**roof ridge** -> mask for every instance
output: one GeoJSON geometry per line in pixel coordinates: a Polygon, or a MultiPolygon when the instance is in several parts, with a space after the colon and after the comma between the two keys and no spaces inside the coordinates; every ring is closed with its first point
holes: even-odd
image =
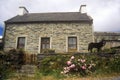
{"type": "Polygon", "coordinates": [[[48,13],[33,13],[25,14],[22,16],[20,16],[18,15],[6,21],[6,22],[10,23],[11,22],[15,23],[13,22],[38,22],[53,21],[62,21],[60,22],[65,21],[73,21],[80,22],[81,21],[92,22],[92,18],[89,17],[86,13],[74,12],[50,12],[48,13]]]}
{"type": "MultiPolygon", "coordinates": [[[[30,14],[61,14],[64,13],[62,14],[67,13],[65,14],[70,13],[80,13],[81,15],[81,12],[43,12],[39,13],[27,13],[30,14]]],[[[25,13],[25,15],[26,15],[26,14],[25,13]]]]}
{"type": "MultiPolygon", "coordinates": [[[[49,14],[60,13],[82,13],[80,12],[41,12],[42,15],[43,14],[49,14]]],[[[27,13],[30,14],[40,14],[40,13],[27,13]]]]}

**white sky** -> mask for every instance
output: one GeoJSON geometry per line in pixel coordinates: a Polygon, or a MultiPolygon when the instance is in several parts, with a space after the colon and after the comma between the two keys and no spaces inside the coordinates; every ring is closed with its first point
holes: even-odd
{"type": "Polygon", "coordinates": [[[87,13],[93,18],[94,26],[94,31],[108,31],[108,32],[110,31],[114,32],[119,31],[120,33],[120,0],[0,0],[0,25],[3,25],[4,21],[13,17],[17,15],[18,13],[18,7],[21,6],[25,6],[31,14],[32,13],[38,13],[45,12],[43,13],[50,12],[78,12],[81,4],[86,4],[87,6],[87,13]]]}

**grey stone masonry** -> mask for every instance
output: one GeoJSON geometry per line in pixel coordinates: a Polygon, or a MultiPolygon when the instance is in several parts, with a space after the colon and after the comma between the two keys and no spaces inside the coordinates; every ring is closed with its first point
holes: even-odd
{"type": "Polygon", "coordinates": [[[54,52],[61,53],[68,52],[68,37],[77,37],[77,52],[87,52],[88,44],[91,42],[93,42],[93,29],[92,24],[85,22],[54,22],[44,23],[46,22],[42,23],[18,23],[8,24],[6,25],[5,42],[4,50],[6,51],[17,47],[17,41],[18,37],[24,37],[26,38],[25,45],[25,50],[29,53],[33,53],[35,54],[40,53],[41,49],[40,47],[41,43],[41,37],[49,37],[50,39],[50,49],[54,49],[56,51],[54,52]]]}

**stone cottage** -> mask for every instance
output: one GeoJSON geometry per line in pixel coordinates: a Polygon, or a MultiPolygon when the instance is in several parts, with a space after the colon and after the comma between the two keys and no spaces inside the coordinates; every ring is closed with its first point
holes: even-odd
{"type": "Polygon", "coordinates": [[[93,19],[89,16],[87,14],[85,9],[86,5],[81,5],[80,10],[81,11],[75,12],[64,12],[46,13],[29,13],[27,9],[24,7],[19,7],[20,12],[19,13],[18,15],[6,21],[5,20],[5,24],[4,43],[4,50],[6,51],[14,48],[17,49],[21,48],[30,53],[36,53],[34,54],[41,53],[46,49],[54,49],[56,53],[73,52],[86,52],[88,47],[88,43],[92,42],[93,40],[93,19]]]}

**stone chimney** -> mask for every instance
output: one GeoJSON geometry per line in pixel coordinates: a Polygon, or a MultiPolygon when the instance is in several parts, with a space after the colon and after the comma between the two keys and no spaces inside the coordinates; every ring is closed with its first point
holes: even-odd
{"type": "Polygon", "coordinates": [[[27,9],[25,7],[21,6],[20,8],[19,6],[19,14],[17,14],[21,16],[28,13],[29,13],[27,9]]]}
{"type": "Polygon", "coordinates": [[[83,13],[87,13],[86,6],[87,5],[81,5],[80,8],[79,12],[83,13]]]}

